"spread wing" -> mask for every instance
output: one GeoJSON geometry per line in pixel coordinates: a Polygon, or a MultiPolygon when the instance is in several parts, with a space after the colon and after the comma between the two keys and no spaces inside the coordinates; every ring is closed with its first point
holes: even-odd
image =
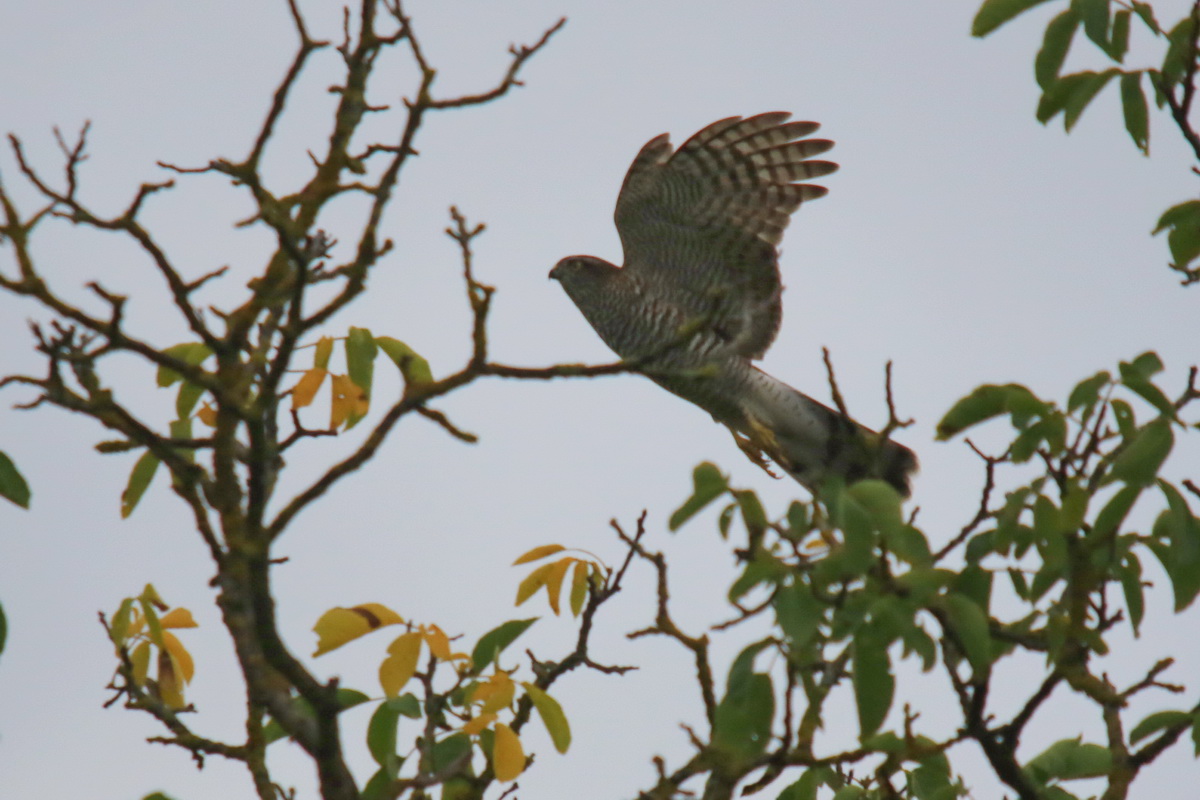
{"type": "Polygon", "coordinates": [[[790,113],[774,112],[745,118],[733,117],[717,121],[695,134],[674,152],[666,133],[649,141],[637,155],[625,179],[616,207],[615,220],[625,255],[625,267],[690,316],[709,316],[737,353],[753,358],[761,358],[773,341],[781,320],[781,287],[776,250],[791,215],[803,202],[825,195],[826,188],[798,182],[830,174],[838,168],[834,163],[811,159],[834,146],[830,140],[806,138],[819,128],[817,122],[788,122],[790,113]]]}

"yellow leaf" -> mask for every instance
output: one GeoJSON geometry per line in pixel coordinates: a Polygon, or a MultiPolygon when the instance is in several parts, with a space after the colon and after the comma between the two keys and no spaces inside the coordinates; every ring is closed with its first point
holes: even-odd
{"type": "Polygon", "coordinates": [[[588,590],[588,576],[590,565],[582,560],[575,563],[572,579],[572,584],[570,598],[570,603],[573,616],[579,617],[587,598],[588,590]]]}
{"type": "Polygon", "coordinates": [[[379,604],[371,603],[348,608],[339,607],[331,609],[322,615],[312,629],[318,634],[318,644],[314,656],[328,652],[383,626],[402,622],[401,618],[385,606],[379,604]]]}
{"type": "Polygon", "coordinates": [[[483,702],[480,710],[484,713],[492,713],[510,707],[515,695],[515,684],[505,673],[498,673],[497,677],[503,674],[503,680],[497,680],[494,685],[494,689],[483,702]]]}
{"type": "Polygon", "coordinates": [[[424,638],[421,633],[414,631],[401,635],[388,646],[389,656],[381,663],[379,671],[380,683],[386,695],[390,698],[398,696],[400,691],[415,674],[420,653],[421,644],[424,638]]]}
{"type": "Polygon", "coordinates": [[[462,732],[468,735],[473,735],[477,734],[490,725],[496,720],[497,715],[493,713],[485,713],[471,719],[461,728],[462,732]]]}
{"type": "Polygon", "coordinates": [[[524,771],[526,759],[521,743],[516,733],[509,726],[498,722],[495,726],[495,732],[492,759],[494,772],[497,779],[505,782],[514,780],[524,771]]]}
{"type": "Polygon", "coordinates": [[[362,390],[358,387],[345,375],[331,375],[331,415],[330,428],[335,429],[340,427],[365,399],[362,390]]]}
{"type": "Polygon", "coordinates": [[[146,603],[153,604],[159,611],[166,611],[169,607],[161,598],[152,584],[147,583],[138,599],[146,603]]]}
{"type": "Polygon", "coordinates": [[[205,424],[211,427],[216,427],[217,414],[215,409],[211,407],[209,403],[205,402],[201,408],[196,412],[196,416],[205,424]]]}
{"type": "Polygon", "coordinates": [[[292,406],[294,410],[310,405],[328,373],[325,369],[314,368],[304,373],[292,390],[292,406]]]}
{"type": "Polygon", "coordinates": [[[198,623],[195,622],[190,611],[182,607],[173,609],[159,620],[163,628],[189,628],[198,627],[198,623]]]}
{"type": "Polygon", "coordinates": [[[571,737],[569,725],[560,705],[556,700],[534,684],[530,683],[523,683],[526,693],[532,701],[551,737],[557,750],[561,753],[567,752],[571,741],[571,737]]]}
{"type": "Polygon", "coordinates": [[[452,656],[450,648],[449,638],[437,625],[430,625],[422,627],[423,634],[433,656],[440,660],[450,660],[452,656]]]}
{"type": "Polygon", "coordinates": [[[577,559],[569,556],[551,564],[552,568],[546,578],[546,589],[549,602],[554,614],[558,615],[560,611],[559,603],[563,581],[566,573],[572,563],[577,563],[577,559]]]}
{"type": "Polygon", "coordinates": [[[532,562],[567,549],[561,545],[554,544],[535,547],[521,556],[517,560],[513,562],[513,566],[532,562]]]}
{"type": "Polygon", "coordinates": [[[159,652],[158,663],[157,686],[159,698],[169,707],[175,709],[183,708],[186,704],[184,698],[182,684],[180,680],[179,671],[170,653],[166,649],[159,652]]]}
{"type": "Polygon", "coordinates": [[[171,655],[173,663],[177,668],[176,673],[181,680],[182,686],[190,683],[194,674],[194,662],[190,654],[174,634],[164,630],[163,637],[164,649],[171,655]]]}
{"type": "Polygon", "coordinates": [[[139,686],[145,686],[149,668],[149,662],[151,653],[150,649],[150,645],[148,641],[142,641],[135,648],[130,655],[134,683],[139,686]]]}
{"type": "Polygon", "coordinates": [[[126,632],[126,640],[132,639],[140,634],[145,625],[145,617],[135,609],[132,613],[132,618],[126,632]]]}
{"type": "Polygon", "coordinates": [[[546,584],[547,577],[556,565],[552,563],[537,568],[524,579],[519,584],[515,605],[521,605],[546,584]]]}
{"type": "Polygon", "coordinates": [[[109,629],[111,639],[115,645],[121,645],[130,637],[130,624],[134,614],[132,598],[125,598],[112,618],[112,622],[109,629]]]}
{"type": "Polygon", "coordinates": [[[333,348],[333,339],[330,337],[321,337],[316,344],[314,359],[314,368],[322,370],[327,370],[328,364],[333,348]]]}

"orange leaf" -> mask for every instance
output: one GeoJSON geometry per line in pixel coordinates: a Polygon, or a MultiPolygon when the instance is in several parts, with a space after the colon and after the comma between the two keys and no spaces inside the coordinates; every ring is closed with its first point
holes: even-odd
{"type": "Polygon", "coordinates": [[[186,705],[183,694],[183,686],[180,679],[179,670],[169,652],[165,649],[159,652],[158,663],[157,686],[160,699],[169,707],[176,709],[182,708],[186,705]]]}
{"type": "Polygon", "coordinates": [[[505,782],[514,780],[524,771],[526,759],[521,743],[516,733],[509,726],[498,722],[495,726],[495,732],[492,759],[494,772],[497,779],[505,782]]]}
{"type": "Polygon", "coordinates": [[[462,732],[468,735],[474,735],[479,733],[497,719],[497,715],[493,713],[485,713],[473,718],[463,725],[462,732]]]}
{"type": "Polygon", "coordinates": [[[205,424],[211,427],[215,427],[217,419],[217,412],[209,403],[205,402],[201,408],[196,412],[196,416],[205,424]]]}
{"type": "Polygon", "coordinates": [[[572,563],[576,563],[577,559],[570,557],[566,557],[552,564],[546,580],[546,589],[549,602],[554,614],[558,615],[560,611],[559,603],[563,581],[566,573],[572,563]]]}
{"type": "Polygon", "coordinates": [[[436,625],[431,625],[427,626],[422,626],[422,631],[431,653],[436,658],[440,660],[450,660],[452,656],[451,652],[449,639],[445,633],[436,625]]]}
{"type": "Polygon", "coordinates": [[[550,573],[555,567],[554,562],[537,568],[524,579],[519,584],[515,605],[521,605],[540,589],[544,586],[550,573]]]}
{"type": "Polygon", "coordinates": [[[484,713],[492,713],[511,706],[515,693],[515,684],[507,674],[500,672],[488,683],[493,683],[494,688],[485,699],[480,710],[484,713]]]}
{"type": "Polygon", "coordinates": [[[400,691],[415,674],[423,638],[422,634],[414,631],[403,634],[393,641],[388,648],[389,656],[381,663],[379,671],[380,683],[386,695],[390,698],[398,696],[400,691]]]}
{"type": "Polygon", "coordinates": [[[190,611],[182,606],[171,610],[160,619],[160,623],[163,628],[189,628],[198,627],[198,623],[195,622],[190,611]]]}
{"type": "Polygon", "coordinates": [[[355,410],[357,406],[362,400],[362,390],[351,382],[347,375],[331,375],[331,415],[330,428],[335,429],[340,427],[355,410]]]}
{"type": "Polygon", "coordinates": [[[532,562],[567,549],[561,545],[555,544],[538,546],[528,551],[513,562],[513,566],[532,562]]]}
{"type": "Polygon", "coordinates": [[[163,630],[163,640],[164,648],[170,655],[176,668],[176,673],[180,680],[181,686],[191,682],[194,674],[194,662],[190,654],[174,634],[163,630]]]}
{"type": "Polygon", "coordinates": [[[313,629],[318,635],[318,645],[314,657],[328,652],[386,625],[402,623],[402,619],[397,614],[381,604],[370,603],[348,608],[337,607],[325,612],[318,620],[313,629]]]}
{"type": "Polygon", "coordinates": [[[292,409],[298,409],[310,405],[328,373],[325,369],[313,368],[304,373],[292,390],[292,409]]]}

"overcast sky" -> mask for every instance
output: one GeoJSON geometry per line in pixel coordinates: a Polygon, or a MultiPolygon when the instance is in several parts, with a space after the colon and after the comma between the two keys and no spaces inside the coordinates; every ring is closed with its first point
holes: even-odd
{"type": "MultiPolygon", "coordinates": [[[[783,244],[784,324],[763,368],[815,396],[827,398],[819,348],[830,347],[849,406],[868,425],[884,420],[883,364],[894,359],[898,411],[918,421],[899,436],[922,460],[913,498],[931,540],[944,543],[972,515],[983,478],[979,462],[961,442],[933,442],[934,423],[954,401],[980,383],[1017,381],[1061,401],[1076,380],[1152,348],[1164,357],[1168,391],[1178,392],[1196,355],[1196,297],[1168,271],[1165,240],[1148,235],[1162,209],[1195,195],[1189,156],[1163,114],[1152,115],[1152,159],[1141,157],[1124,133],[1115,90],[1100,96],[1071,135],[1036,124],[1032,60],[1053,3],[982,42],[968,36],[974,2],[881,3],[862,0],[771,2],[442,2],[413,2],[409,8],[444,97],[490,89],[506,69],[510,43],[530,43],[562,14],[569,24],[522,74],[527,85],[490,106],[429,116],[383,229],[397,245],[372,276],[367,295],[331,323],[331,334],[354,324],[408,341],[442,375],[461,367],[468,351],[468,317],[455,246],[442,233],[451,203],[489,228],[476,242],[477,276],[497,287],[491,336],[495,358],[520,366],[612,358],[547,272],[560,257],[578,252],[621,260],[611,212],[626,166],[645,140],[668,130],[676,143],[720,117],[781,109],[821,123],[843,168],[825,181],[831,194],[799,212],[783,244]]],[[[709,515],[670,536],[664,520],[688,493],[692,466],[711,459],[780,512],[803,490],[759,472],[707,415],[636,376],[549,383],[481,382],[436,404],[481,442],[471,447],[416,416],[402,423],[374,462],[301,517],[279,547],[276,587],[283,633],[298,654],[313,650],[312,621],[329,606],[376,601],[472,641],[501,620],[544,611],[508,608],[522,571],[506,567],[518,553],[549,541],[585,547],[615,564],[622,552],[607,526],[613,516],[628,527],[648,508],[651,546],[670,553],[679,622],[694,632],[729,615],[719,599],[734,567],[709,515]]],[[[97,425],[56,411],[0,412],[0,442],[33,485],[32,511],[0,503],[0,595],[11,629],[0,663],[0,795],[6,798],[63,797],[130,800],[158,788],[181,800],[251,795],[243,770],[215,759],[199,774],[184,752],[142,742],[163,731],[147,716],[101,706],[114,661],[95,616],[152,580],[169,603],[190,607],[202,628],[181,634],[196,656],[197,731],[239,741],[240,682],[215,607],[206,552],[161,476],[130,520],[119,520],[119,497],[134,457],[96,455],[97,425]]],[[[0,10],[0,128],[23,137],[33,161],[52,175],[59,163],[50,128],[93,124],[82,197],[101,213],[118,214],[141,182],[163,179],[157,159],[190,166],[245,155],[296,43],[284,2],[5,3],[0,10]]],[[[653,782],[652,755],[680,764],[690,751],[678,723],[703,719],[686,656],[661,642],[622,638],[651,619],[650,575],[639,569],[599,623],[594,656],[643,668],[623,678],[576,674],[553,687],[576,731],[572,752],[560,757],[539,730],[528,736],[538,764],[522,781],[522,797],[622,798],[653,782]]],[[[234,303],[271,246],[265,230],[231,228],[251,207],[227,181],[205,175],[150,203],[144,216],[188,276],[229,264],[232,272],[206,299],[234,303]]],[[[95,308],[81,286],[91,279],[132,297],[126,318],[139,335],[164,346],[186,340],[151,268],[123,241],[49,224],[35,251],[51,284],[95,308]]],[[[265,167],[278,194],[300,186],[310,167],[305,151],[327,137],[338,55],[330,49],[313,60],[265,167]]],[[[1127,685],[1166,653],[1181,660],[1167,680],[1186,681],[1198,673],[1197,614],[1171,618],[1169,592],[1159,575],[1147,615],[1159,618],[1136,643],[1122,641],[1110,672],[1127,685]]],[[[39,372],[25,320],[46,318],[31,304],[0,296],[0,372],[39,372]]],[[[376,693],[374,670],[390,637],[381,635],[312,662],[318,673],[376,693]]],[[[165,424],[174,402],[145,369],[116,359],[104,373],[147,418],[165,424]]],[[[1142,777],[1134,798],[1193,798],[1199,770],[1184,745],[1142,777]]],[[[1024,743],[1026,757],[1063,736],[1100,736],[1090,707],[1062,702],[1024,743]]],[[[314,440],[289,452],[286,495],[358,442],[359,429],[336,441],[314,440]]],[[[956,717],[936,678],[900,686],[937,734],[952,731],[956,717]]],[[[545,618],[527,636],[540,658],[560,658],[574,641],[571,621],[545,618]]],[[[277,781],[310,791],[312,770],[289,744],[271,748],[277,781]]],[[[374,103],[394,103],[415,84],[410,63],[386,60],[374,103]]],[[[999,794],[972,744],[954,757],[980,800],[999,794]]],[[[333,4],[305,3],[314,36],[338,38],[341,14],[333,4]]],[[[831,742],[850,742],[858,727],[848,701],[826,719],[831,742]]],[[[362,207],[347,203],[321,223],[348,244],[362,207]]],[[[1170,474],[1197,476],[1197,446],[1185,440],[1174,453],[1170,474]]],[[[36,205],[5,151],[0,174],[29,210],[36,205]]],[[[1040,664],[1006,670],[999,684],[1025,693],[1040,664]]],[[[377,114],[370,129],[387,141],[401,128],[399,114],[377,114]]],[[[369,710],[347,714],[345,739],[359,742],[369,710]]],[[[375,390],[380,405],[400,387],[381,367],[375,390]]],[[[1146,695],[1141,711],[1171,707],[1170,697],[1146,695]]],[[[365,780],[372,762],[360,747],[352,765],[365,780]]],[[[1087,46],[1072,55],[1072,65],[1100,64],[1087,46]]],[[[1161,20],[1176,19],[1184,3],[1159,3],[1161,20]]],[[[746,639],[718,636],[721,658],[746,639]]],[[[30,395],[6,391],[4,409],[30,395]]]]}

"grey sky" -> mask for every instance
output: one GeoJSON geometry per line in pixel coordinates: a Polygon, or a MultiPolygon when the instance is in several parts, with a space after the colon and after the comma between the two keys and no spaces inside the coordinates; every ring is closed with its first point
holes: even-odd
{"type": "MultiPolygon", "coordinates": [[[[1018,381],[1060,399],[1078,379],[1153,348],[1165,359],[1168,386],[1180,388],[1196,355],[1196,300],[1166,268],[1166,241],[1148,235],[1162,209],[1195,194],[1188,155],[1161,113],[1152,114],[1152,159],[1140,157],[1122,128],[1115,91],[1100,96],[1071,135],[1035,123],[1032,62],[1049,9],[1040,9],[982,43],[967,34],[976,2],[877,3],[864,0],[555,3],[414,2],[409,9],[445,96],[490,89],[506,68],[508,44],[532,42],[562,14],[569,24],[523,74],[527,86],[488,107],[430,116],[385,225],[397,248],[373,274],[367,295],[333,321],[331,333],[356,325],[409,342],[441,375],[460,367],[468,352],[468,316],[455,247],[443,234],[450,203],[489,229],[476,243],[477,276],[497,286],[490,338],[496,358],[519,365],[612,358],[547,272],[560,257],[577,252],[621,260],[611,212],[626,166],[646,139],[668,130],[676,143],[719,117],[778,109],[821,122],[842,170],[824,181],[831,194],[799,211],[783,244],[784,325],[763,367],[816,397],[827,397],[819,347],[830,347],[849,406],[868,425],[884,420],[883,363],[893,358],[898,409],[918,422],[899,436],[923,461],[913,495],[932,540],[945,542],[974,513],[983,472],[962,442],[933,443],[933,425],[953,402],[979,383],[1018,381]]],[[[703,413],[636,376],[545,383],[480,382],[438,406],[482,441],[470,447],[420,419],[405,420],[375,461],[303,516],[282,544],[276,581],[284,633],[297,652],[312,652],[311,624],[326,607],[374,601],[472,640],[500,620],[542,614],[544,606],[508,608],[522,571],[506,567],[518,553],[549,541],[585,547],[616,563],[622,553],[606,525],[613,516],[629,527],[646,507],[653,545],[670,553],[679,620],[695,631],[730,614],[719,601],[734,566],[708,515],[671,537],[664,520],[688,493],[692,466],[712,459],[780,511],[803,490],[763,475],[703,413]]],[[[238,741],[241,686],[214,606],[205,551],[160,476],[131,520],[119,520],[119,496],[134,458],[96,455],[90,445],[106,436],[93,424],[52,410],[0,411],[0,447],[14,457],[35,490],[30,513],[0,503],[0,592],[11,630],[0,664],[0,795],[6,798],[65,797],[128,800],[159,788],[180,799],[250,796],[242,771],[214,759],[198,774],[184,752],[143,743],[161,730],[145,715],[100,708],[113,657],[95,617],[152,580],[170,603],[191,607],[202,627],[182,634],[196,658],[197,729],[238,741]]],[[[17,133],[47,175],[60,164],[49,129],[93,123],[82,196],[100,211],[119,212],[142,181],[163,179],[156,159],[188,166],[245,154],[295,44],[284,3],[7,3],[0,11],[0,129],[17,133]]],[[[643,668],[623,678],[581,673],[554,687],[576,731],[572,752],[559,757],[539,730],[529,737],[538,763],[521,781],[523,797],[623,797],[652,782],[651,755],[679,762],[689,751],[679,724],[702,718],[685,655],[661,642],[622,638],[651,619],[649,575],[639,570],[597,628],[596,657],[643,668]]],[[[150,203],[145,217],[191,276],[229,263],[232,272],[207,298],[218,305],[235,301],[271,246],[263,229],[232,230],[251,206],[228,182],[205,175],[150,203]]],[[[185,340],[153,272],[126,243],[54,225],[36,250],[52,283],[85,302],[88,279],[130,296],[129,324],[162,346],[185,340]]],[[[307,177],[307,149],[326,137],[337,54],[327,50],[306,75],[266,165],[281,194],[307,177]]],[[[1197,674],[1196,612],[1173,618],[1161,579],[1147,614],[1162,619],[1114,657],[1113,678],[1129,683],[1165,652],[1179,658],[1174,680],[1197,674]]],[[[382,634],[315,661],[316,670],[377,694],[374,672],[389,637],[382,634]]],[[[0,296],[3,373],[40,370],[24,322],[39,310],[0,296]]],[[[1191,798],[1199,771],[1186,745],[1144,775],[1135,798],[1191,798]]],[[[166,423],[174,402],[147,370],[126,360],[106,373],[149,418],[166,423]]],[[[357,442],[359,428],[337,441],[315,440],[288,454],[293,490],[357,442]]],[[[1027,734],[1026,753],[1099,726],[1086,707],[1064,702],[1050,713],[1052,729],[1027,734]]],[[[938,679],[921,678],[902,694],[942,733],[956,720],[938,679]]],[[[540,657],[555,658],[574,640],[571,622],[545,617],[527,637],[540,657]]],[[[311,790],[308,763],[283,743],[272,754],[279,781],[311,790]]],[[[410,64],[393,58],[374,101],[391,103],[415,84],[410,64]]],[[[971,744],[957,763],[981,800],[997,793],[971,744]]],[[[313,1],[305,7],[314,36],[339,37],[340,9],[313,1]]],[[[321,222],[347,245],[362,206],[348,202],[321,222]]],[[[857,728],[851,705],[826,721],[831,741],[851,742],[857,728]]],[[[1185,441],[1173,457],[1173,472],[1197,475],[1196,445],[1185,441]]],[[[401,117],[384,113],[371,122],[382,139],[394,138],[401,117]]],[[[369,711],[347,714],[346,739],[359,741],[369,711]]],[[[399,388],[380,366],[375,409],[399,388]]],[[[0,171],[11,190],[22,184],[7,150],[0,171]]],[[[1023,691],[1039,664],[1006,678],[1023,691]]],[[[365,779],[371,760],[360,748],[353,766],[365,779]]],[[[1146,712],[1171,704],[1162,694],[1143,700],[1146,712]]],[[[1082,46],[1071,63],[1100,63],[1082,46]]],[[[29,396],[6,391],[4,408],[29,396]]]]}

